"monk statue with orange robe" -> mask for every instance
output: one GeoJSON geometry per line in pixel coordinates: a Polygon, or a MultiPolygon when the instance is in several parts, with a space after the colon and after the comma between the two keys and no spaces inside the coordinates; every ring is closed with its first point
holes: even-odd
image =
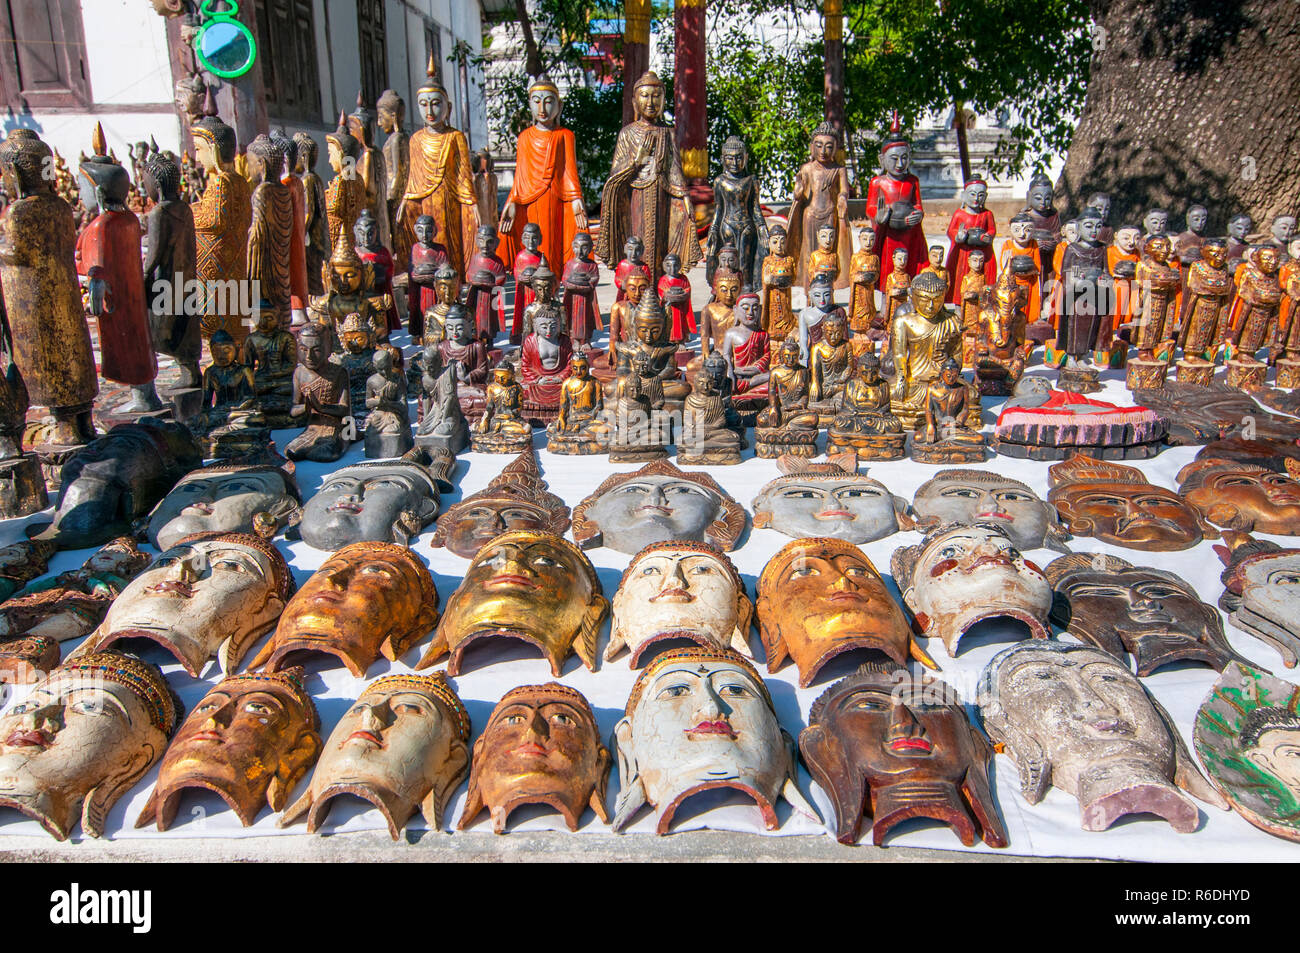
{"type": "Polygon", "coordinates": [[[530,223],[539,226],[542,235],[541,254],[552,270],[561,274],[572,255],[571,247],[575,234],[588,228],[581,184],[578,177],[574,133],[559,123],[562,106],[557,86],[543,75],[532,83],[527,93],[533,121],[517,138],[516,159],[513,182],[499,221],[504,260],[513,262],[521,249],[523,229],[530,223]]]}
{"type": "Polygon", "coordinates": [[[413,237],[414,222],[420,215],[430,215],[448,253],[448,261],[458,273],[465,275],[467,261],[474,247],[474,237],[479,221],[467,140],[464,133],[447,124],[452,100],[438,78],[435,60],[431,55],[427,70],[428,80],[417,92],[417,104],[425,126],[410,136],[407,188],[397,214],[406,235],[402,240],[408,248],[413,237]]]}

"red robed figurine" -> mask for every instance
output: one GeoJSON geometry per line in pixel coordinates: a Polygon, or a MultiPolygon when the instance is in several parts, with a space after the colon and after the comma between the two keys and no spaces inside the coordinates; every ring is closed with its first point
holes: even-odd
{"type": "Polygon", "coordinates": [[[142,266],[142,232],[139,218],[125,206],[131,184],[124,168],[108,155],[102,128],[97,123],[93,139],[94,155],[80,164],[81,174],[94,185],[101,210],[80,235],[76,247],[77,272],[89,279],[90,312],[97,317],[101,358],[100,374],[108,380],[132,386],[132,399],[115,410],[125,413],[137,413],[161,407],[153,385],[158,368],[151,337],[142,266]]]}
{"type": "MultiPolygon", "coordinates": [[[[892,262],[895,249],[903,248],[908,252],[907,273],[913,278],[928,264],[927,245],[922,225],[924,213],[919,179],[908,171],[911,159],[911,147],[909,141],[898,135],[896,129],[883,145],[880,156],[883,173],[870,179],[866,201],[866,213],[874,222],[876,237],[875,251],[883,262],[892,262]]],[[[878,282],[879,290],[884,291],[889,271],[881,267],[878,282]]]]}
{"type": "Polygon", "coordinates": [[[596,298],[596,288],[599,278],[599,266],[591,257],[594,243],[587,232],[579,232],[574,238],[572,245],[573,256],[564,268],[562,279],[564,290],[563,306],[569,336],[575,343],[586,344],[595,330],[603,330],[603,324],[596,298]]]}
{"type": "Polygon", "coordinates": [[[680,258],[674,254],[668,254],[663,259],[664,274],[658,282],[657,291],[666,308],[672,316],[672,324],[670,330],[670,340],[674,343],[680,343],[685,339],[687,327],[692,334],[697,332],[695,316],[691,306],[691,288],[689,280],[680,270],[680,258]]]}
{"type": "Polygon", "coordinates": [[[408,267],[407,299],[408,329],[414,341],[421,339],[424,332],[424,313],[438,304],[435,278],[438,270],[448,263],[448,254],[445,246],[434,241],[437,230],[435,220],[430,215],[421,215],[416,219],[413,229],[416,241],[411,246],[408,267]]]}
{"type": "Polygon", "coordinates": [[[617,290],[615,301],[625,300],[626,296],[624,285],[627,275],[635,269],[639,269],[650,282],[654,281],[649,265],[643,261],[643,243],[637,235],[630,235],[625,246],[625,256],[617,265],[614,272],[614,283],[617,290]]]}
{"type": "Polygon", "coordinates": [[[359,214],[354,229],[355,250],[362,262],[370,265],[374,273],[373,289],[375,293],[387,295],[388,300],[386,319],[389,333],[401,329],[393,294],[394,259],[391,253],[379,240],[379,223],[367,208],[359,214]]]}
{"type": "Polygon", "coordinates": [[[490,345],[497,331],[506,326],[503,303],[496,289],[504,288],[508,272],[504,264],[495,254],[499,241],[495,226],[480,226],[476,233],[477,252],[468,260],[466,273],[469,289],[466,306],[468,311],[472,314],[478,336],[490,345]],[[497,313],[494,318],[492,308],[494,295],[496,300],[497,313]],[[486,281],[489,274],[492,278],[491,285],[486,281]]]}
{"type": "Polygon", "coordinates": [[[947,299],[949,303],[960,303],[961,283],[969,270],[968,259],[972,251],[979,250],[985,253],[984,275],[988,287],[992,287],[996,280],[997,270],[991,248],[996,232],[996,223],[992,212],[985,208],[988,188],[983,179],[976,177],[965,182],[961,205],[951,216],[947,231],[951,244],[945,266],[949,275],[949,289],[947,299]]]}
{"type": "Polygon", "coordinates": [[[538,267],[548,260],[539,251],[542,241],[541,228],[536,224],[531,222],[523,226],[520,236],[521,247],[514,260],[513,274],[515,285],[510,330],[510,344],[519,344],[523,337],[524,313],[526,309],[536,299],[531,285],[532,277],[538,267]]]}

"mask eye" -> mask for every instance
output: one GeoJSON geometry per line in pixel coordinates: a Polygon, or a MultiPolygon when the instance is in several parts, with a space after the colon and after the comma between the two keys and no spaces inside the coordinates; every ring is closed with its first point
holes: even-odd
{"type": "Polygon", "coordinates": [[[516,725],[524,723],[526,720],[525,716],[521,714],[514,714],[506,716],[504,720],[507,724],[516,725]]]}
{"type": "Polygon", "coordinates": [[[670,698],[683,697],[690,694],[690,687],[685,684],[677,683],[665,687],[659,694],[659,698],[670,698]]]}
{"type": "Polygon", "coordinates": [[[656,566],[647,566],[642,568],[641,575],[645,576],[658,575],[661,573],[660,569],[656,566]]]}
{"type": "Polygon", "coordinates": [[[575,724],[575,720],[569,715],[561,713],[557,713],[551,717],[550,721],[554,724],[568,727],[575,724]]]}

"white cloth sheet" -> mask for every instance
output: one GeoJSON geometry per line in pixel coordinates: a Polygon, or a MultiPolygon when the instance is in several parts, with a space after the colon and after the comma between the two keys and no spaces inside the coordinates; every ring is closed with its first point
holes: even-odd
{"type": "MultiPolygon", "coordinates": [[[[1010,838],[1009,852],[1045,856],[1074,856],[1156,861],[1282,861],[1300,859],[1300,846],[1263,833],[1238,816],[1201,803],[1202,823],[1196,833],[1179,834],[1157,817],[1129,817],[1102,834],[1081,831],[1077,801],[1054,788],[1040,805],[1030,806],[1020,794],[1015,766],[1007,755],[994,758],[995,795],[1010,838]]],[[[281,831],[266,808],[247,829],[215,795],[189,793],[170,832],[133,828],[156,778],[156,767],[112,811],[105,828],[110,839],[186,837],[307,836],[302,824],[281,831]]],[[[530,646],[508,639],[468,653],[462,676],[451,680],[469,710],[476,738],[496,701],[515,685],[551,681],[549,667],[530,646]]],[[[380,658],[359,681],[333,660],[310,663],[307,682],[327,735],[366,682],[388,673],[409,671],[429,642],[426,636],[395,665],[380,658]]],[[[587,695],[606,740],[620,717],[635,677],[625,655],[588,673],[574,654],[566,660],[560,681],[587,695]]],[[[1068,545],[1079,551],[1113,553],[1135,563],[1174,571],[1188,580],[1213,605],[1221,592],[1220,562],[1208,541],[1180,553],[1145,553],[1078,538],[1068,545]]],[[[942,670],[935,674],[956,688],[970,708],[983,664],[1024,630],[989,628],[963,641],[954,660],[937,638],[921,640],[942,670]]],[[[800,690],[793,663],[769,676],[762,665],[763,651],[755,630],[749,641],[768,681],[783,727],[797,738],[813,702],[832,682],[853,670],[861,659],[851,655],[830,664],[814,686],[800,690]]],[[[1194,713],[1218,676],[1205,665],[1166,666],[1144,682],[1168,710],[1190,747],[1194,713]]],[[[534,434],[541,468],[550,488],[573,508],[610,473],[635,469],[600,457],[560,456],[545,452],[545,433],[534,434]]],[[[757,809],[738,794],[708,794],[688,802],[678,814],[673,833],[700,828],[763,832],[757,809]]],[[[755,459],[751,448],[739,466],[703,468],[748,510],[762,485],[779,474],[774,461],[755,459]]],[[[772,530],[747,530],[732,557],[753,597],[757,578],[767,560],[790,539],[772,530]]],[[[829,801],[801,768],[799,784],[827,821],[807,818],[780,801],[778,835],[833,836],[829,801]]],[[[484,487],[513,456],[466,453],[459,458],[454,477],[458,489],[444,499],[442,507],[484,487]]],[[[458,584],[469,561],[431,545],[432,526],[413,545],[433,572],[443,605],[458,584]]],[[[917,819],[895,827],[885,845],[963,850],[956,836],[945,826],[917,819]]],[[[868,464],[871,474],[907,500],[939,468],[903,461],[868,464]]],[[[148,656],[162,667],[189,711],[220,677],[211,661],[196,681],[160,650],[148,656]]],[[[384,830],[386,826],[377,810],[343,796],[335,801],[324,831],[384,830]]],[[[1298,681],[1273,649],[1226,624],[1229,641],[1238,652],[1281,677],[1298,681]]],[[[995,456],[980,466],[1024,481],[1045,497],[1048,464],[995,456]]],[[[1199,448],[1169,448],[1153,460],[1137,463],[1153,483],[1167,487],[1199,448]]],[[[609,599],[630,557],[605,548],[588,551],[609,599]]],[[[278,540],[300,584],[326,559],[327,554],[282,538],[278,540]]],[[[360,442],[337,464],[299,463],[297,473],[305,499],[313,495],[327,473],[363,456],[360,442]]],[[[558,813],[525,807],[512,816],[509,830],[566,830],[558,813]]],[[[893,549],[921,538],[907,531],[862,547],[886,576],[893,549]]],[[[10,834],[41,835],[40,827],[10,811],[0,811],[0,839],[10,834]]],[[[628,858],[635,858],[640,836],[655,836],[651,812],[644,810],[628,834],[628,858]]],[[[1121,371],[1105,371],[1102,399],[1128,404],[1121,371]]],[[[79,566],[89,551],[59,553],[50,564],[51,574],[79,566]]],[[[463,783],[447,810],[443,827],[451,831],[461,814],[466,791],[463,783]]],[[[22,526],[32,518],[0,524],[0,544],[23,538],[22,526]]],[[[587,809],[576,836],[609,830],[587,809]]],[[[1001,402],[985,398],[985,421],[991,423],[1001,402]]],[[[615,765],[608,793],[611,813],[619,784],[615,765]]],[[[1034,550],[1029,556],[1043,566],[1058,554],[1034,550]]],[[[274,434],[281,451],[295,431],[274,434]]],[[[9,692],[5,708],[27,692],[19,687],[9,692]]],[[[490,830],[486,812],[472,830],[490,830]]],[[[608,639],[608,622],[598,642],[602,654],[608,639]]],[[[414,355],[404,333],[393,337],[414,355]]],[[[418,814],[408,825],[419,830],[425,824],[418,814]]]]}

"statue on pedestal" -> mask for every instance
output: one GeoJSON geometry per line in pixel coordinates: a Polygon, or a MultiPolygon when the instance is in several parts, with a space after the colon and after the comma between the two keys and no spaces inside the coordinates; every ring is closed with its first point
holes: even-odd
{"type": "Polygon", "coordinates": [[[815,457],[819,415],[809,407],[810,374],[799,362],[799,345],[797,339],[790,335],[780,344],[778,352],[779,364],[771,370],[768,383],[769,393],[769,406],[758,414],[755,425],[756,456],[775,459],[785,453],[800,457],[815,457]]]}
{"type": "Polygon", "coordinates": [[[355,426],[348,428],[351,411],[348,374],[344,368],[328,360],[333,350],[330,330],[322,324],[314,323],[305,327],[298,336],[299,364],[294,373],[291,417],[305,420],[305,430],[289,443],[285,452],[289,459],[331,462],[340,459],[355,436],[355,426]]]}
{"type": "Polygon", "coordinates": [[[569,374],[561,386],[559,410],[554,421],[547,427],[548,435],[547,449],[554,453],[571,454],[593,454],[607,452],[611,428],[604,418],[604,400],[602,386],[590,373],[589,360],[583,352],[577,350],[569,359],[569,374]]]}
{"type": "MultiPolygon", "coordinates": [[[[883,144],[880,153],[882,173],[873,177],[869,182],[866,200],[866,211],[876,230],[876,251],[882,262],[893,261],[895,251],[901,249],[907,252],[907,274],[914,278],[923,268],[926,261],[926,241],[922,224],[924,216],[919,179],[908,171],[912,160],[911,142],[901,136],[896,127],[883,144]]],[[[880,290],[886,291],[882,273],[880,290]]]]}
{"type": "Polygon", "coordinates": [[[191,312],[189,292],[185,285],[196,277],[196,243],[193,211],[180,195],[181,177],[179,165],[165,152],[153,155],[143,170],[142,187],[154,205],[146,216],[146,247],[144,261],[144,287],[150,298],[151,329],[155,348],[158,352],[175,358],[181,373],[177,389],[198,388],[201,378],[199,367],[201,344],[199,329],[200,315],[191,312]]]}
{"type": "Polygon", "coordinates": [[[13,129],[0,146],[0,164],[4,188],[10,200],[0,227],[0,285],[10,330],[11,355],[32,403],[50,408],[55,424],[47,439],[50,446],[69,448],[88,442],[96,436],[90,413],[99,383],[78,284],[75,257],[77,238],[71,206],[52,191],[43,175],[52,152],[31,129],[13,129]]]}
{"type": "Polygon", "coordinates": [[[761,250],[768,246],[768,231],[760,206],[758,186],[754,176],[745,174],[749,156],[745,142],[733,135],[724,142],[721,155],[723,171],[713,182],[715,211],[707,242],[706,280],[713,286],[719,266],[720,250],[727,245],[733,246],[737,253],[737,268],[743,291],[755,290],[761,286],[761,250]]]}
{"type": "Polygon", "coordinates": [[[392,353],[386,349],[378,349],[373,358],[374,373],[367,379],[365,391],[365,405],[369,412],[364,433],[365,456],[369,458],[387,458],[401,456],[414,447],[406,398],[406,382],[404,374],[394,369],[392,353]]]}
{"type": "Polygon", "coordinates": [[[77,238],[76,257],[78,273],[88,278],[89,311],[99,319],[100,372],[107,380],[130,385],[131,397],[112,411],[127,416],[161,409],[162,405],[153,386],[158,368],[153,346],[142,268],[142,236],[139,218],[125,206],[130,184],[126,170],[108,153],[102,125],[97,122],[92,139],[92,157],[80,163],[85,205],[98,212],[77,238]]]}

